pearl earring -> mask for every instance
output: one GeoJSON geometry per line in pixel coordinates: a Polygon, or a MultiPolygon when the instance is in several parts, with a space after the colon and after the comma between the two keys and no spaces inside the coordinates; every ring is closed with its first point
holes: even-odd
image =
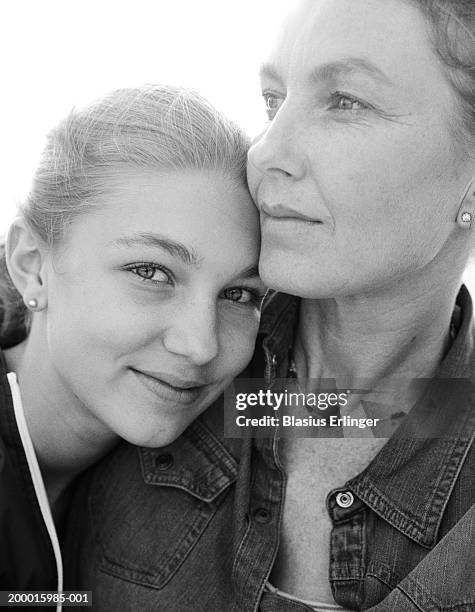
{"type": "Polygon", "coordinates": [[[38,300],[34,298],[27,300],[27,307],[33,310],[37,308],[38,308],[38,300]]]}

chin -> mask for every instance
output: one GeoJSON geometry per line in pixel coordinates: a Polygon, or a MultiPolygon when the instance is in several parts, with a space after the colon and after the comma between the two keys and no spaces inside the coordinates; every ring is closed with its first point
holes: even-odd
{"type": "Polygon", "coordinates": [[[141,447],[156,448],[167,446],[176,440],[184,431],[189,426],[193,419],[168,419],[161,414],[161,418],[137,420],[133,423],[122,423],[118,426],[114,427],[115,433],[121,438],[130,444],[141,447]]]}
{"type": "Polygon", "coordinates": [[[130,432],[125,436],[122,437],[129,443],[136,446],[151,448],[165,447],[172,443],[181,435],[188,425],[188,423],[180,427],[170,429],[157,427],[153,430],[149,429],[143,432],[130,432]]]}
{"type": "Polygon", "coordinates": [[[327,276],[311,273],[312,270],[319,270],[319,263],[309,260],[297,254],[293,256],[287,252],[283,253],[274,251],[267,252],[263,251],[259,263],[259,273],[264,284],[273,290],[308,299],[321,299],[332,297],[336,288],[327,276]]]}

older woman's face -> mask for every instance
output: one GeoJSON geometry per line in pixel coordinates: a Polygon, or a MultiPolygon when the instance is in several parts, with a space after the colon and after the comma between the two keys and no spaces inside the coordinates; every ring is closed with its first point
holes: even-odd
{"type": "Polygon", "coordinates": [[[451,243],[459,201],[471,171],[466,156],[452,134],[451,121],[457,112],[455,96],[429,41],[426,20],[416,8],[397,0],[307,0],[289,20],[262,70],[262,88],[270,123],[249,152],[249,183],[261,214],[262,242],[260,269],[263,280],[272,287],[306,297],[356,294],[423,269],[451,243]]]}

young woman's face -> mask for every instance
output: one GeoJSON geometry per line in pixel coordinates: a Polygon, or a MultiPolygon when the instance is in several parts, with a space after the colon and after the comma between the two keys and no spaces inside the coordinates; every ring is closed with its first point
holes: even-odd
{"type": "Polygon", "coordinates": [[[48,263],[47,345],[50,359],[63,384],[79,402],[80,410],[106,428],[134,444],[154,446],[170,443],[218,396],[223,389],[246,365],[252,354],[259,321],[259,304],[265,289],[256,272],[259,247],[258,216],[247,190],[221,174],[186,171],[156,173],[131,170],[117,175],[96,208],[75,220],[64,242],[48,263]]]}
{"type": "Polygon", "coordinates": [[[399,0],[307,0],[286,24],[262,73],[262,87],[270,122],[249,153],[249,182],[261,214],[262,233],[261,274],[267,285],[306,297],[327,297],[368,291],[423,269],[448,245],[454,231],[458,205],[474,167],[453,136],[451,122],[459,111],[453,90],[429,40],[429,28],[422,13],[410,4],[399,0]]]}

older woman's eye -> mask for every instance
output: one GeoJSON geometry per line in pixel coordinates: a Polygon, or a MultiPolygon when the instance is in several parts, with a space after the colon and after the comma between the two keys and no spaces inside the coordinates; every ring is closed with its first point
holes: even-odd
{"type": "Polygon", "coordinates": [[[137,276],[143,281],[149,281],[158,284],[171,284],[172,280],[171,273],[156,264],[148,263],[142,263],[140,264],[133,264],[126,267],[126,270],[137,276]]]}
{"type": "Polygon", "coordinates": [[[348,94],[338,92],[334,92],[331,96],[330,104],[328,108],[331,110],[344,111],[356,111],[367,110],[371,108],[368,104],[348,94]]]}
{"type": "Polygon", "coordinates": [[[262,93],[265,104],[266,111],[269,119],[272,120],[281,106],[283,102],[283,97],[273,92],[266,91],[262,93]]]}

